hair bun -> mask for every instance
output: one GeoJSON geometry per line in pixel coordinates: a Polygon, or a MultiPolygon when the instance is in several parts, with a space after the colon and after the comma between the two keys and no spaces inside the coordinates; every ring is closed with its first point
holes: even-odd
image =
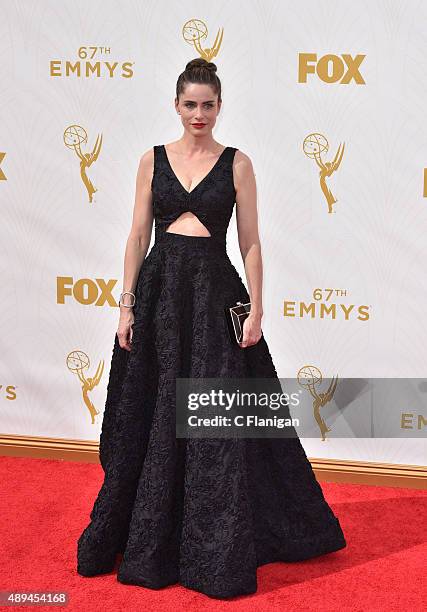
{"type": "Polygon", "coordinates": [[[216,73],[217,69],[217,67],[214,63],[210,62],[209,63],[206,59],[198,57],[194,59],[187,63],[185,70],[190,71],[195,69],[200,68],[206,69],[212,72],[216,73]]]}

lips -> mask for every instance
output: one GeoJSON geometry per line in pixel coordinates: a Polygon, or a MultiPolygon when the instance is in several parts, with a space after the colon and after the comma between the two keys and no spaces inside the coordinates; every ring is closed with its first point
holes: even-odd
{"type": "Polygon", "coordinates": [[[195,123],[191,125],[198,127],[201,127],[207,124],[201,123],[195,123]]]}

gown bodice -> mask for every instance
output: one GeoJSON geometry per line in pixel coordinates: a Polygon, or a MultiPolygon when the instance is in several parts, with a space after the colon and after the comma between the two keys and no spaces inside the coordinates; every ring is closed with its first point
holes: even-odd
{"type": "Polygon", "coordinates": [[[196,215],[208,230],[213,240],[225,245],[227,229],[231,218],[235,202],[236,191],[234,187],[232,166],[236,148],[227,146],[206,176],[189,192],[179,181],[170,164],[164,145],[154,145],[154,170],[151,188],[153,195],[153,211],[155,223],[155,236],[157,241],[166,230],[168,226],[183,213],[189,211],[196,215]]]}

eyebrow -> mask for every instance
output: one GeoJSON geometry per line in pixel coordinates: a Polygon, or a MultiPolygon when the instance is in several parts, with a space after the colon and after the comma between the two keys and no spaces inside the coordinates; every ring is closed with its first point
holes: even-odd
{"type": "MultiPolygon", "coordinates": [[[[193,100],[184,100],[184,103],[189,102],[196,102],[193,100]]],[[[212,102],[212,103],[216,101],[214,100],[206,100],[208,101],[204,101],[204,103],[208,102],[212,102]]]]}

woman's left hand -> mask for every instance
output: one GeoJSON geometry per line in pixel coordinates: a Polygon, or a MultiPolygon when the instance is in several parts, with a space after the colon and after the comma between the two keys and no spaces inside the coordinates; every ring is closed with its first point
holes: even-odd
{"type": "Polygon", "coordinates": [[[240,348],[245,348],[253,345],[257,343],[260,339],[262,335],[261,326],[261,316],[249,314],[249,315],[245,320],[243,324],[243,336],[242,340],[239,344],[240,348]]]}

